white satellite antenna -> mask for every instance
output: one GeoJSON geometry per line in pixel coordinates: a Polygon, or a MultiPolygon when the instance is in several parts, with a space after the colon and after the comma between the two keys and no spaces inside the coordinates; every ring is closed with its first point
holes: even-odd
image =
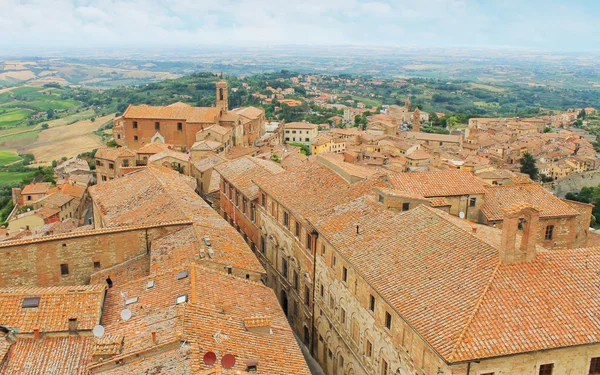
{"type": "Polygon", "coordinates": [[[122,320],[127,321],[131,318],[132,314],[131,310],[130,310],[126,308],[121,311],[120,315],[122,319],[122,320]]]}
{"type": "Polygon", "coordinates": [[[464,219],[465,218],[465,214],[462,210],[459,214],[459,218],[462,219],[464,219]]]}
{"type": "Polygon", "coordinates": [[[101,325],[97,325],[93,328],[93,332],[92,330],[94,336],[100,338],[104,335],[105,330],[103,326],[101,325]]]}

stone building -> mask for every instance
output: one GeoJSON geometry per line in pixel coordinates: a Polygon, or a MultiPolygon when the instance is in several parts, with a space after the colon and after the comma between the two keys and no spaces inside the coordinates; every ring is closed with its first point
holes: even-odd
{"type": "Polygon", "coordinates": [[[120,148],[102,147],[97,150],[94,156],[96,167],[96,182],[99,184],[106,182],[121,176],[123,171],[123,169],[128,170],[128,168],[135,167],[136,165],[137,154],[133,151],[126,148],[118,147],[120,148]]]}
{"type": "Polygon", "coordinates": [[[310,150],[312,144],[318,136],[318,125],[302,122],[293,122],[284,124],[284,143],[297,143],[307,145],[310,150]]]}
{"type": "Polygon", "coordinates": [[[254,179],[259,188],[259,232],[258,255],[268,274],[267,285],[274,289],[281,305],[292,327],[306,346],[314,348],[313,323],[314,274],[317,233],[312,225],[306,218],[310,215],[335,206],[350,199],[361,196],[379,184],[385,184],[384,180],[376,174],[359,174],[363,168],[352,166],[345,170],[334,162],[325,167],[326,160],[308,162],[286,172],[254,179]]]}
{"type": "MultiPolygon", "coordinates": [[[[539,210],[539,227],[536,231],[538,244],[549,249],[564,249],[585,247],[590,225],[592,210],[592,205],[561,199],[555,196],[538,184],[530,183],[486,187],[485,202],[481,208],[481,223],[502,228],[506,208],[518,202],[526,202],[539,210]]],[[[519,230],[523,229],[520,223],[519,230]]],[[[521,222],[526,219],[521,218],[521,222]]]]}
{"type": "MultiPolygon", "coordinates": [[[[446,206],[450,206],[449,214],[475,221],[479,220],[481,208],[484,203],[484,198],[486,191],[483,185],[471,172],[455,170],[448,170],[446,171],[438,171],[392,174],[389,178],[394,190],[429,199],[437,198],[434,202],[435,205],[446,206]]],[[[400,201],[403,211],[413,208],[408,201],[400,201]]]]}
{"type": "Polygon", "coordinates": [[[180,101],[167,106],[130,105],[125,111],[121,117],[115,119],[114,128],[115,140],[121,145],[136,150],[148,144],[157,142],[170,144],[179,149],[189,150],[197,141],[196,134],[212,126],[219,126],[229,129],[230,138],[233,146],[250,146],[264,134],[264,110],[252,107],[246,108],[240,108],[229,111],[228,104],[228,83],[222,80],[216,83],[216,107],[193,107],[180,101]]]}
{"type": "Polygon", "coordinates": [[[526,204],[519,204],[507,209],[506,223],[502,230],[469,223],[441,211],[423,206],[398,214],[388,210],[371,198],[363,197],[313,217],[311,221],[317,233],[314,320],[317,335],[313,352],[327,374],[454,374],[458,375],[559,374],[596,374],[600,363],[599,327],[591,321],[598,298],[592,268],[583,265],[600,262],[600,249],[545,251],[535,243],[539,211],[526,204]],[[528,217],[521,237],[517,236],[518,219],[522,216],[528,217]],[[571,304],[575,299],[582,304],[571,304]]]}
{"type": "MultiPolygon", "coordinates": [[[[252,249],[256,252],[260,243],[260,234],[259,230],[260,220],[258,213],[259,199],[259,188],[252,180],[262,177],[268,177],[283,172],[282,168],[277,164],[271,161],[252,157],[243,157],[237,160],[215,166],[215,171],[221,176],[220,189],[220,211],[223,218],[239,231],[252,249]]],[[[260,261],[264,260],[257,254],[260,261]]]]}

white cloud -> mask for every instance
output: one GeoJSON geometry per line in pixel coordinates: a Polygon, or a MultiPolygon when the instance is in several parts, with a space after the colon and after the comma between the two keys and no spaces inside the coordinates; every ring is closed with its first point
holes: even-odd
{"type": "Polygon", "coordinates": [[[599,29],[585,5],[564,0],[441,0],[307,0],[290,2],[278,0],[96,0],[0,0],[0,45],[21,45],[25,46],[48,45],[178,45],[262,43],[285,44],[399,44],[436,46],[453,45],[506,45],[553,48],[594,45],[593,34],[599,29]]]}

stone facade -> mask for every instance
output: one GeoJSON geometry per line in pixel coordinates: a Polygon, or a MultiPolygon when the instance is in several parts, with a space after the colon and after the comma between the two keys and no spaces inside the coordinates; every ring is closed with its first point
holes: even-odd
{"type": "Polygon", "coordinates": [[[51,236],[35,240],[11,241],[0,244],[0,253],[2,257],[0,264],[0,285],[7,286],[35,286],[80,285],[89,283],[91,274],[105,268],[108,268],[142,254],[146,254],[149,250],[153,240],[177,229],[180,225],[167,225],[117,229],[109,231],[98,230],[73,234],[51,236]]]}

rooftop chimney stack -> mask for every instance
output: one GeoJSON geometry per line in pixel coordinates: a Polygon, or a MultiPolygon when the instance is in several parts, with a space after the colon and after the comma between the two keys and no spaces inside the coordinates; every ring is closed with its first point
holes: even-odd
{"type": "Polygon", "coordinates": [[[38,326],[34,326],[36,327],[33,327],[34,338],[35,340],[39,340],[41,336],[40,332],[40,328],[38,326]]]}
{"type": "Polygon", "coordinates": [[[527,203],[521,202],[505,209],[502,227],[501,247],[499,255],[503,264],[509,264],[533,260],[536,255],[537,232],[539,227],[539,210],[527,203]],[[519,248],[517,250],[516,241],[520,217],[524,217],[522,234],[519,248]]]}
{"type": "Polygon", "coordinates": [[[157,333],[154,329],[153,331],[151,331],[152,338],[152,342],[156,344],[157,342],[157,333]]]}

